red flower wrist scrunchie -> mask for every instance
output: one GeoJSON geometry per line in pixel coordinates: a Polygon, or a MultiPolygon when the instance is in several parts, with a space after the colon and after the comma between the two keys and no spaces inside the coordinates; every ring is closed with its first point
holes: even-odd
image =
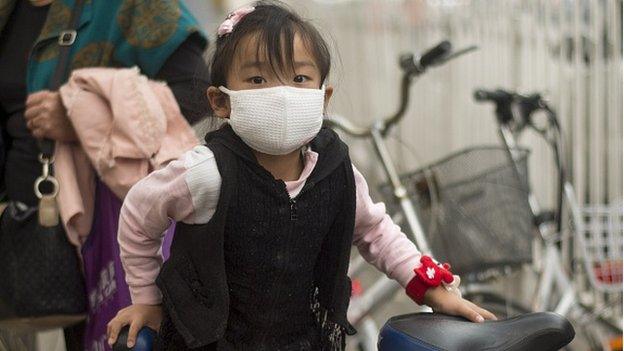
{"type": "Polygon", "coordinates": [[[406,289],[407,295],[420,305],[424,304],[424,298],[426,291],[430,288],[440,286],[443,282],[449,284],[453,283],[454,277],[450,270],[450,265],[447,263],[440,265],[433,261],[432,257],[426,256],[422,256],[420,260],[421,266],[415,269],[416,276],[407,284],[406,289]]]}

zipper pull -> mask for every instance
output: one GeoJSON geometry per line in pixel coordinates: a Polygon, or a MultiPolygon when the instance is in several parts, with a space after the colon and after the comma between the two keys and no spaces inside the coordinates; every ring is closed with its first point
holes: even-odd
{"type": "Polygon", "coordinates": [[[290,220],[292,221],[296,221],[298,218],[297,211],[296,202],[294,199],[290,199],[290,220]]]}

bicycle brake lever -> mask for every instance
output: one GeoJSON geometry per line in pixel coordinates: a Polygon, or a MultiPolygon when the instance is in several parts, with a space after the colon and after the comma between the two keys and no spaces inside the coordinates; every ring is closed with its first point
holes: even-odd
{"type": "MultiPolygon", "coordinates": [[[[422,73],[425,69],[417,64],[414,54],[411,53],[401,54],[399,61],[400,66],[404,73],[410,75],[422,73]]],[[[479,46],[473,45],[463,49],[447,54],[440,58],[427,63],[426,67],[432,67],[439,66],[453,59],[463,55],[479,49],[479,46]]]]}
{"type": "Polygon", "coordinates": [[[432,66],[436,66],[444,64],[449,61],[463,55],[479,49],[480,48],[476,45],[472,45],[463,49],[458,50],[449,54],[445,57],[438,61],[432,64],[432,66]]]}

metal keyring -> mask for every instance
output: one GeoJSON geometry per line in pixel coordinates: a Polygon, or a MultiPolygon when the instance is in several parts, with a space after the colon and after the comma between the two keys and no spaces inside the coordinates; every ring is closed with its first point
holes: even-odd
{"type": "Polygon", "coordinates": [[[53,189],[52,193],[48,194],[45,195],[48,196],[56,197],[59,191],[59,184],[56,178],[52,176],[45,177],[41,176],[36,179],[36,180],[34,184],[34,191],[37,198],[42,199],[43,195],[39,189],[39,187],[44,181],[48,181],[52,183],[53,187],[53,189]]]}
{"type": "Polygon", "coordinates": [[[53,154],[50,158],[46,158],[43,153],[41,153],[38,155],[38,159],[41,164],[42,162],[42,164],[47,162],[47,163],[51,164],[55,162],[55,157],[53,154]]]}

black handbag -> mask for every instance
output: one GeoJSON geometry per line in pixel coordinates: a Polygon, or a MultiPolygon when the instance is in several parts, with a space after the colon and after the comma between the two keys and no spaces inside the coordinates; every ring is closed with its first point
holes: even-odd
{"type": "MultiPolygon", "coordinates": [[[[48,210],[33,208],[21,208],[19,203],[11,202],[0,218],[0,327],[28,331],[64,327],[77,323],[86,318],[87,302],[85,284],[77,249],[68,241],[62,225],[58,223],[58,211],[54,208],[50,211],[49,205],[54,204],[58,185],[52,174],[54,142],[50,140],[43,140],[39,143],[41,151],[39,159],[43,166],[43,174],[38,179],[34,187],[35,192],[42,201],[40,205],[47,199],[48,210]],[[47,212],[47,219],[54,218],[53,222],[42,225],[41,212],[47,212]],[[55,218],[49,214],[56,213],[55,218]]],[[[50,89],[57,90],[63,81],[67,70],[70,48],[74,41],[84,0],[76,0],[71,14],[68,29],[61,32],[59,39],[59,59],[51,80],[50,89]]]]}

